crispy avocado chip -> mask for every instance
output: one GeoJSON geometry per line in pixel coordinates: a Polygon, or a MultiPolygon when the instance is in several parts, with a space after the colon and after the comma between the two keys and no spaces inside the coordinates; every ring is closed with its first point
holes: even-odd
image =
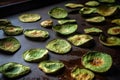
{"type": "Polygon", "coordinates": [[[87,68],[95,72],[100,72],[100,73],[108,71],[110,69],[112,65],[112,58],[109,54],[102,52],[95,51],[91,51],[91,52],[86,53],[88,54],[83,55],[81,61],[82,61],[82,65],[86,68],[87,68]]]}
{"type": "Polygon", "coordinates": [[[62,25],[62,24],[69,23],[75,23],[77,21],[75,19],[71,19],[67,20],[69,19],[66,19],[62,20],[58,20],[58,23],[62,25]]]}
{"type": "Polygon", "coordinates": [[[73,33],[77,30],[78,26],[77,24],[65,23],[67,24],[57,25],[53,26],[52,29],[58,33],[64,35],[69,35],[73,33]]]}
{"type": "Polygon", "coordinates": [[[41,40],[45,39],[49,37],[49,33],[47,31],[35,29],[27,29],[24,31],[24,35],[29,38],[32,39],[41,40]]]}
{"type": "Polygon", "coordinates": [[[107,33],[111,35],[120,35],[120,26],[115,26],[117,27],[112,27],[108,29],[107,33]]]}
{"type": "Polygon", "coordinates": [[[56,8],[52,8],[48,13],[51,17],[58,19],[65,18],[68,16],[68,12],[64,9],[59,7],[54,7],[56,8]]]}
{"type": "Polygon", "coordinates": [[[97,6],[99,5],[99,2],[95,1],[89,1],[84,4],[87,6],[92,6],[90,7],[97,6]]]}
{"type": "Polygon", "coordinates": [[[115,19],[110,22],[112,23],[116,23],[114,24],[120,25],[120,19],[115,19]]]}
{"type": "Polygon", "coordinates": [[[95,76],[93,72],[89,70],[85,69],[81,69],[81,68],[76,67],[72,70],[71,75],[71,77],[75,80],[93,80],[94,76],[95,76]]]}
{"type": "Polygon", "coordinates": [[[40,25],[43,27],[47,27],[45,28],[53,26],[53,21],[50,19],[46,20],[45,20],[40,23],[40,25]]]}
{"type": "Polygon", "coordinates": [[[5,27],[3,30],[6,35],[13,36],[22,34],[23,30],[23,28],[18,26],[8,26],[10,27],[5,27]]]}
{"type": "Polygon", "coordinates": [[[107,37],[103,35],[100,35],[99,39],[100,43],[106,46],[120,46],[120,38],[118,37],[113,36],[107,37]]]}
{"type": "Polygon", "coordinates": [[[21,46],[20,43],[16,38],[12,37],[8,37],[6,38],[0,39],[0,50],[3,51],[7,52],[12,53],[16,52],[21,46]]]}
{"type": "Polygon", "coordinates": [[[102,30],[98,28],[94,27],[90,27],[92,28],[85,28],[84,31],[86,34],[96,35],[102,33],[102,30]]]}
{"type": "Polygon", "coordinates": [[[93,37],[89,35],[85,34],[77,34],[75,35],[74,35],[70,37],[69,36],[67,40],[71,42],[74,46],[86,46],[87,48],[88,44],[90,44],[93,39],[93,37]]]}
{"type": "Polygon", "coordinates": [[[85,19],[87,22],[94,23],[100,23],[105,21],[105,17],[101,16],[96,16],[94,17],[93,17],[85,19]]]}
{"type": "Polygon", "coordinates": [[[110,16],[114,14],[117,10],[118,7],[117,6],[105,5],[101,5],[103,6],[99,6],[97,9],[97,13],[103,16],[110,16]]]}
{"type": "Polygon", "coordinates": [[[47,49],[58,54],[64,54],[70,51],[71,50],[71,46],[70,43],[63,39],[55,39],[50,41],[49,41],[46,46],[47,49]]]}
{"type": "Polygon", "coordinates": [[[53,61],[47,60],[49,61],[43,61],[39,63],[38,67],[44,72],[48,74],[51,74],[56,73],[61,70],[64,66],[64,64],[60,61],[55,61],[57,60],[53,61]]]}
{"type": "Polygon", "coordinates": [[[40,18],[41,20],[41,16],[39,14],[29,13],[23,13],[25,14],[21,14],[19,17],[19,20],[22,22],[35,22],[39,20],[40,18]]]}
{"type": "Polygon", "coordinates": [[[84,5],[76,3],[69,3],[65,4],[66,7],[71,8],[77,8],[85,6],[84,5]]]}
{"type": "Polygon", "coordinates": [[[27,74],[30,72],[30,67],[24,65],[14,62],[8,62],[10,63],[6,63],[0,66],[0,72],[5,76],[8,78],[18,78],[27,74]]]}
{"type": "Polygon", "coordinates": [[[0,29],[3,29],[8,26],[12,25],[10,21],[7,19],[0,19],[0,29]]]}
{"type": "Polygon", "coordinates": [[[25,61],[30,62],[39,62],[43,60],[47,59],[48,54],[48,50],[47,49],[38,48],[34,49],[27,50],[23,53],[23,57],[25,61]]]}
{"type": "Polygon", "coordinates": [[[80,14],[84,15],[88,15],[94,13],[96,13],[97,9],[98,8],[90,7],[84,7],[80,9],[79,12],[80,14]]]}
{"type": "Polygon", "coordinates": [[[114,3],[116,1],[114,0],[98,0],[99,2],[110,3],[114,3]]]}

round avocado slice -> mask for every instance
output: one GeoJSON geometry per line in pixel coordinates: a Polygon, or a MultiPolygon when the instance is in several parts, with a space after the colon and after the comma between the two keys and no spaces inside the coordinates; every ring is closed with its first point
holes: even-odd
{"type": "Polygon", "coordinates": [[[120,26],[115,26],[117,27],[112,27],[108,29],[107,33],[111,35],[120,35],[120,26]]]}
{"type": "Polygon", "coordinates": [[[81,60],[84,67],[89,69],[95,72],[100,72],[100,73],[108,71],[110,69],[112,65],[112,58],[109,54],[102,52],[95,51],[91,51],[87,53],[88,54],[83,55],[81,60]]]}
{"type": "Polygon", "coordinates": [[[77,8],[85,6],[84,5],[76,3],[69,3],[65,4],[66,7],[71,8],[77,8]]]}
{"type": "Polygon", "coordinates": [[[87,45],[89,42],[90,44],[93,39],[93,37],[89,35],[85,34],[78,34],[68,37],[68,39],[67,40],[71,42],[74,46],[87,46],[85,47],[89,46],[87,45]]]}
{"type": "Polygon", "coordinates": [[[62,24],[69,23],[75,23],[77,21],[74,19],[69,19],[71,20],[65,19],[67,20],[63,19],[65,20],[58,20],[58,23],[62,25],[62,24]]]}
{"type": "Polygon", "coordinates": [[[85,19],[87,22],[94,23],[100,23],[105,21],[105,17],[101,16],[96,16],[94,17],[93,17],[85,19]]]}
{"type": "Polygon", "coordinates": [[[7,19],[0,19],[0,30],[4,29],[5,27],[10,26],[12,25],[10,21],[7,19]]]}
{"type": "Polygon", "coordinates": [[[92,6],[90,7],[97,6],[99,5],[99,2],[95,1],[89,1],[84,4],[87,6],[92,6]]]}
{"type": "Polygon", "coordinates": [[[48,50],[47,49],[38,48],[34,49],[27,50],[23,53],[23,57],[25,61],[30,62],[39,62],[43,60],[47,59],[48,54],[48,50]]]}
{"type": "Polygon", "coordinates": [[[43,61],[39,63],[38,67],[44,72],[50,74],[56,73],[61,70],[64,66],[64,64],[60,61],[55,61],[57,60],[53,61],[47,60],[49,61],[43,61]]]}
{"type": "Polygon", "coordinates": [[[100,2],[109,3],[113,3],[117,0],[97,0],[100,2]]]}
{"type": "Polygon", "coordinates": [[[73,33],[77,30],[78,26],[79,25],[75,24],[65,23],[67,24],[57,25],[52,27],[53,30],[60,34],[65,35],[69,35],[73,33]]]}
{"type": "Polygon", "coordinates": [[[53,26],[53,21],[50,19],[46,20],[45,20],[40,23],[41,26],[44,27],[49,27],[53,26]]]}
{"type": "Polygon", "coordinates": [[[3,30],[6,35],[13,36],[17,35],[22,34],[23,30],[24,29],[18,26],[8,26],[10,27],[5,27],[3,30]]]}
{"type": "Polygon", "coordinates": [[[71,50],[71,46],[70,43],[63,39],[54,39],[50,41],[49,41],[46,46],[47,49],[53,52],[60,54],[64,54],[70,51],[71,50]]]}
{"type": "Polygon", "coordinates": [[[10,63],[6,63],[0,66],[0,72],[5,76],[8,78],[13,78],[11,79],[16,78],[17,78],[27,74],[31,71],[30,68],[30,67],[24,65],[14,62],[8,62],[10,63]]]}
{"type": "Polygon", "coordinates": [[[42,40],[48,38],[49,37],[49,33],[47,31],[35,29],[27,29],[24,31],[24,35],[29,38],[38,40],[42,40]]]}
{"type": "Polygon", "coordinates": [[[100,35],[99,39],[100,43],[106,46],[120,46],[120,38],[118,37],[113,36],[107,37],[103,35],[100,35]]]}
{"type": "Polygon", "coordinates": [[[21,46],[20,43],[16,38],[12,37],[8,37],[6,38],[0,39],[0,50],[7,52],[12,53],[16,52],[21,46]]]}
{"type": "Polygon", "coordinates": [[[76,67],[72,70],[71,74],[72,78],[76,80],[93,80],[94,76],[95,76],[93,72],[89,70],[85,69],[81,69],[81,68],[76,67]]]}
{"type": "Polygon", "coordinates": [[[25,14],[21,14],[19,17],[19,20],[22,22],[35,22],[39,20],[40,18],[41,20],[41,16],[39,14],[29,13],[23,13],[25,14]]]}
{"type": "Polygon", "coordinates": [[[110,22],[112,23],[116,23],[114,24],[120,25],[120,19],[115,19],[110,22]]]}
{"type": "Polygon", "coordinates": [[[64,9],[59,7],[54,7],[56,8],[52,8],[48,13],[51,17],[58,19],[65,18],[68,16],[68,12],[64,9]]]}

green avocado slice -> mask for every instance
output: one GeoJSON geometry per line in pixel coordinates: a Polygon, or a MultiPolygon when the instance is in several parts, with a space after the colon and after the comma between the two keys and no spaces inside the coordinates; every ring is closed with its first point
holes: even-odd
{"type": "Polygon", "coordinates": [[[114,24],[120,25],[120,19],[115,19],[110,22],[112,23],[116,23],[114,24]]]}
{"type": "Polygon", "coordinates": [[[77,21],[75,19],[71,19],[67,20],[69,19],[66,19],[62,20],[58,20],[58,23],[62,25],[62,24],[69,23],[75,23],[77,21]]]}
{"type": "Polygon", "coordinates": [[[63,39],[56,38],[58,39],[54,39],[48,42],[46,46],[47,49],[58,54],[64,54],[70,51],[71,50],[71,46],[69,42],[63,39]]]}
{"type": "Polygon", "coordinates": [[[8,78],[13,78],[11,79],[15,78],[18,78],[27,74],[30,72],[30,67],[24,65],[14,62],[9,62],[7,63],[6,63],[0,66],[0,73],[1,73],[8,78]]]}
{"type": "Polygon", "coordinates": [[[83,55],[81,61],[82,61],[82,65],[86,68],[87,68],[95,72],[99,72],[100,73],[108,71],[111,67],[112,65],[112,58],[109,54],[102,52],[95,51],[91,51],[87,53],[88,54],[83,55]]]}
{"type": "Polygon", "coordinates": [[[58,61],[54,60],[56,61],[50,60],[52,61],[48,60],[47,61],[43,61],[39,63],[38,67],[44,72],[48,74],[51,74],[56,73],[61,70],[64,66],[64,64],[60,61],[58,61]]]}
{"type": "Polygon", "coordinates": [[[56,8],[52,8],[48,13],[51,17],[58,19],[65,18],[68,16],[68,12],[64,9],[59,7],[54,7],[56,8]]]}
{"type": "Polygon", "coordinates": [[[69,3],[65,4],[66,7],[71,8],[77,8],[85,6],[84,5],[76,3],[69,3]]]}
{"type": "Polygon", "coordinates": [[[43,21],[39,24],[43,27],[47,27],[45,28],[53,26],[53,21],[50,19],[48,19],[43,21]]]}
{"type": "Polygon", "coordinates": [[[0,40],[0,50],[7,52],[12,53],[16,52],[21,46],[20,42],[15,38],[13,37],[9,37],[1,39],[0,40]]]}
{"type": "Polygon", "coordinates": [[[84,4],[87,6],[92,6],[90,7],[97,6],[99,5],[99,2],[95,1],[89,1],[84,4]]]}
{"type": "Polygon", "coordinates": [[[34,49],[27,50],[23,53],[23,57],[25,61],[30,62],[39,62],[43,60],[47,59],[48,54],[48,50],[47,49],[38,48],[34,49]]]}
{"type": "Polygon", "coordinates": [[[107,33],[111,35],[120,35],[120,26],[114,26],[116,27],[112,27],[108,29],[107,33]]]}
{"type": "Polygon", "coordinates": [[[10,26],[12,25],[10,21],[7,19],[0,19],[0,30],[4,29],[5,27],[10,26]]]}

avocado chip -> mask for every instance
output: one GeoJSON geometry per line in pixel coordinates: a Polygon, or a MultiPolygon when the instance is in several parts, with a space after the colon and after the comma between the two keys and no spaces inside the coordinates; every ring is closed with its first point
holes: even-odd
{"type": "Polygon", "coordinates": [[[112,65],[112,58],[109,54],[102,52],[95,51],[91,51],[89,52],[84,55],[83,55],[81,60],[84,67],[89,69],[95,72],[100,72],[100,73],[108,71],[111,67],[112,65]]]}
{"type": "Polygon", "coordinates": [[[90,7],[97,6],[99,5],[99,2],[95,1],[89,1],[84,4],[87,6],[92,6],[90,7]]]}
{"type": "Polygon", "coordinates": [[[27,74],[30,72],[30,67],[24,65],[14,62],[8,62],[10,63],[6,63],[0,66],[0,73],[1,73],[8,78],[18,78],[27,74]]]}
{"type": "Polygon", "coordinates": [[[65,4],[66,7],[71,8],[77,8],[85,6],[84,5],[76,3],[69,3],[65,4]]]}
{"type": "Polygon", "coordinates": [[[120,26],[114,26],[116,27],[112,27],[107,30],[107,33],[111,35],[120,35],[120,26]]]}

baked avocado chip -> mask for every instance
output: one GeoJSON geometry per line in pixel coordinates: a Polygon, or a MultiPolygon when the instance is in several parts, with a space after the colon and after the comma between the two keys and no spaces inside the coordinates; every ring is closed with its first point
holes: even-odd
{"type": "Polygon", "coordinates": [[[48,54],[48,50],[47,49],[38,48],[34,49],[27,50],[23,53],[23,57],[25,61],[30,62],[39,62],[43,60],[47,59],[48,54]]]}
{"type": "Polygon", "coordinates": [[[48,19],[43,21],[39,24],[43,27],[47,27],[46,28],[53,26],[53,21],[50,19],[48,19]]]}
{"type": "Polygon", "coordinates": [[[92,40],[93,42],[93,37],[89,35],[85,34],[77,34],[72,36],[71,36],[66,39],[73,44],[75,46],[83,46],[88,47],[90,45],[87,45],[91,43],[92,40]]]}
{"type": "Polygon", "coordinates": [[[5,27],[13,25],[11,23],[8,19],[0,19],[0,30],[5,28],[5,27]]]}
{"type": "Polygon", "coordinates": [[[20,43],[16,38],[12,37],[8,37],[6,38],[0,39],[0,50],[3,51],[10,53],[14,53],[15,52],[21,47],[20,43]]]}
{"type": "Polygon", "coordinates": [[[115,19],[110,22],[118,25],[120,25],[120,19],[115,19]]]}
{"type": "Polygon", "coordinates": [[[24,31],[24,35],[29,38],[35,40],[43,40],[49,37],[49,33],[48,32],[44,30],[32,29],[27,29],[24,31]]]}
{"type": "Polygon", "coordinates": [[[80,69],[82,68],[75,67],[71,72],[71,77],[75,80],[93,80],[94,76],[95,76],[93,72],[89,70],[85,69],[80,69]]]}
{"type": "Polygon", "coordinates": [[[3,30],[6,35],[12,36],[19,35],[23,33],[23,28],[18,26],[7,26],[9,27],[5,27],[3,30]]]}
{"type": "Polygon", "coordinates": [[[76,20],[74,19],[65,19],[63,20],[58,20],[58,23],[62,25],[62,24],[69,23],[76,23],[76,20]]]}
{"type": "Polygon", "coordinates": [[[66,7],[71,8],[75,8],[84,7],[84,5],[76,3],[69,3],[65,4],[66,7]]]}
{"type": "Polygon", "coordinates": [[[63,39],[54,39],[50,41],[49,41],[46,46],[47,49],[58,54],[64,54],[70,51],[71,50],[71,46],[69,42],[63,39]]]}
{"type": "Polygon", "coordinates": [[[112,58],[109,54],[102,52],[95,51],[91,51],[82,56],[81,62],[82,60],[82,65],[86,68],[87,68],[95,72],[100,72],[100,73],[108,71],[111,67],[112,65],[112,58]]]}
{"type": "Polygon", "coordinates": [[[114,26],[116,27],[112,27],[107,30],[107,33],[111,35],[120,35],[120,26],[114,26]]]}
{"type": "Polygon", "coordinates": [[[10,78],[14,79],[12,78],[18,78],[23,76],[29,73],[30,71],[30,67],[24,65],[14,62],[9,62],[7,63],[6,63],[0,66],[0,73],[2,73],[5,77],[10,78]]]}
{"type": "Polygon", "coordinates": [[[65,18],[68,16],[68,12],[64,9],[59,7],[54,7],[56,8],[52,8],[48,13],[51,17],[58,19],[65,18]]]}
{"type": "Polygon", "coordinates": [[[95,1],[89,1],[84,4],[87,6],[91,6],[92,7],[100,5],[99,4],[99,2],[95,1]]]}
{"type": "Polygon", "coordinates": [[[48,74],[51,74],[59,72],[64,66],[64,64],[60,61],[58,61],[54,60],[56,61],[50,60],[46,60],[48,61],[43,61],[39,63],[38,67],[44,72],[48,74]]]}
{"type": "Polygon", "coordinates": [[[53,26],[52,29],[56,32],[63,35],[69,35],[73,33],[77,30],[78,26],[77,24],[65,23],[67,24],[57,25],[53,26]]]}
{"type": "Polygon", "coordinates": [[[31,13],[25,13],[23,14],[22,14],[19,16],[19,20],[22,22],[35,22],[41,19],[41,16],[39,14],[31,13]]]}

